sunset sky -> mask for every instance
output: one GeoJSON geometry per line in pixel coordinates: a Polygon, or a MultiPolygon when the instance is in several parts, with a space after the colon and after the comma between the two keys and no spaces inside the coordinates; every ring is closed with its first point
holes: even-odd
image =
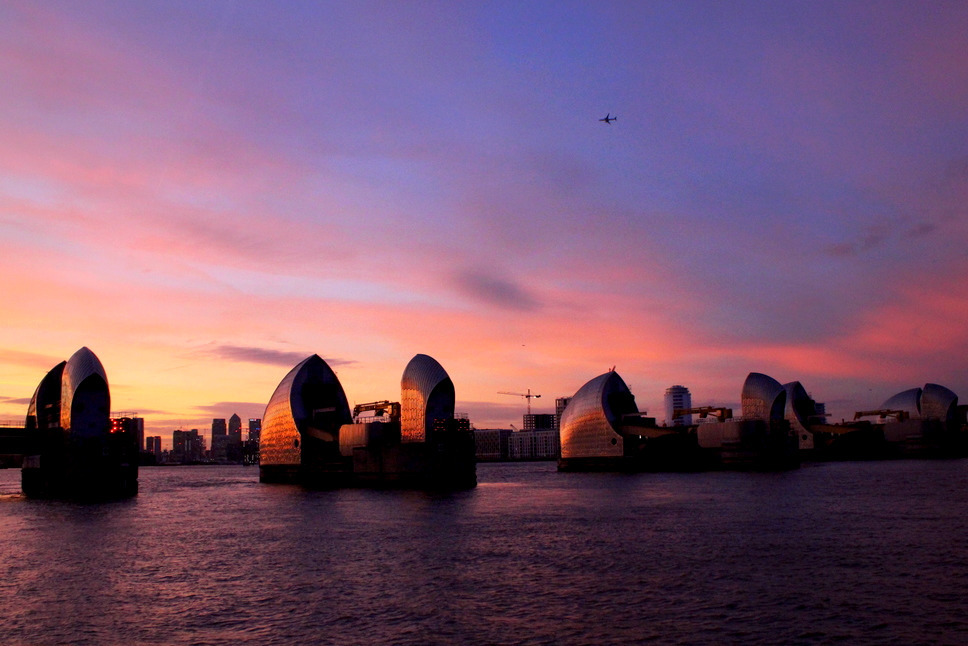
{"type": "Polygon", "coordinates": [[[480,428],[520,424],[526,401],[498,391],[540,392],[534,412],[553,412],[554,402],[615,365],[645,411],[662,418],[662,395],[670,384],[687,385],[695,403],[739,406],[740,388],[750,370],[801,383],[838,421],[908,388],[939,382],[968,399],[968,2],[196,2],[6,2],[0,11],[0,420],[22,421],[31,395],[46,371],[84,345],[98,355],[108,374],[114,411],[138,411],[167,445],[173,428],[209,430],[212,417],[260,417],[273,390],[293,365],[314,352],[334,366],[351,403],[399,398],[400,375],[414,353],[436,357],[455,381],[458,407],[480,428]]]}

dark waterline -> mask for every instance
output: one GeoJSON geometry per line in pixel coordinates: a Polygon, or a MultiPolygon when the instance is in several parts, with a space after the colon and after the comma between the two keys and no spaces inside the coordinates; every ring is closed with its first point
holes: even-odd
{"type": "Polygon", "coordinates": [[[615,474],[558,474],[552,464],[480,465],[477,489],[448,495],[412,492],[352,490],[308,493],[295,487],[259,485],[254,467],[194,467],[142,469],[140,496],[130,501],[90,505],[22,499],[17,470],[0,471],[0,622],[3,644],[387,644],[872,643],[968,643],[968,520],[968,460],[820,464],[785,473],[615,474]]]}

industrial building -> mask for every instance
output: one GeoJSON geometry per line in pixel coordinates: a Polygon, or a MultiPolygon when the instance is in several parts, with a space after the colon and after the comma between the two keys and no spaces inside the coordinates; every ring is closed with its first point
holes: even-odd
{"type": "Polygon", "coordinates": [[[509,447],[510,437],[513,432],[511,429],[474,429],[475,453],[478,461],[507,461],[509,458],[509,447]]]}

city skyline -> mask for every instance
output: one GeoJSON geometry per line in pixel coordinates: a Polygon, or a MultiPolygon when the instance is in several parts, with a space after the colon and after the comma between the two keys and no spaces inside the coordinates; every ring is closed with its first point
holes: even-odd
{"type": "Polygon", "coordinates": [[[694,405],[737,406],[744,378],[753,371],[800,383],[837,420],[877,406],[897,392],[931,382],[967,397],[968,277],[968,69],[963,35],[968,29],[968,5],[813,1],[772,6],[755,2],[354,4],[121,2],[11,2],[0,11],[0,258],[5,312],[0,328],[0,420],[23,419],[33,390],[50,366],[82,345],[96,352],[110,377],[113,410],[138,411],[148,435],[170,439],[174,428],[209,430],[215,417],[261,418],[275,386],[294,365],[316,352],[336,371],[351,404],[395,397],[401,365],[418,352],[438,358],[454,380],[457,407],[479,428],[519,424],[526,406],[500,392],[540,392],[533,413],[554,413],[554,401],[616,365],[643,411],[662,417],[664,390],[675,383],[689,387],[694,405]]]}

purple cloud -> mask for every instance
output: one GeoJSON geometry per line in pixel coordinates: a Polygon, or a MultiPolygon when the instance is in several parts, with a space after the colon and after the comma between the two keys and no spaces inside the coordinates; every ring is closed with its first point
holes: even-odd
{"type": "Polygon", "coordinates": [[[0,403],[20,405],[29,405],[32,398],[16,398],[10,397],[0,396],[0,403]]]}
{"type": "Polygon", "coordinates": [[[837,257],[854,256],[877,249],[887,242],[890,238],[890,230],[885,226],[881,225],[867,226],[864,231],[857,239],[834,244],[827,247],[827,253],[832,256],[837,257]]]}
{"type": "Polygon", "coordinates": [[[0,349],[0,362],[49,370],[64,359],[57,358],[47,355],[36,353],[4,349],[0,349]]]}
{"type": "MultiPolygon", "coordinates": [[[[289,351],[275,350],[277,349],[219,344],[205,347],[199,350],[201,354],[229,361],[253,363],[292,367],[310,356],[312,352],[289,351]]],[[[336,358],[324,358],[330,366],[351,365],[355,361],[336,358]]]]}
{"type": "Polygon", "coordinates": [[[260,417],[265,409],[267,402],[255,402],[223,401],[205,405],[200,405],[193,407],[197,410],[213,416],[228,418],[233,414],[239,414],[242,419],[246,420],[251,417],[260,417]]]}
{"type": "Polygon", "coordinates": [[[520,285],[515,282],[496,275],[487,271],[475,270],[462,270],[454,278],[458,291],[473,300],[504,309],[524,311],[531,311],[540,308],[540,302],[520,285]]]}

